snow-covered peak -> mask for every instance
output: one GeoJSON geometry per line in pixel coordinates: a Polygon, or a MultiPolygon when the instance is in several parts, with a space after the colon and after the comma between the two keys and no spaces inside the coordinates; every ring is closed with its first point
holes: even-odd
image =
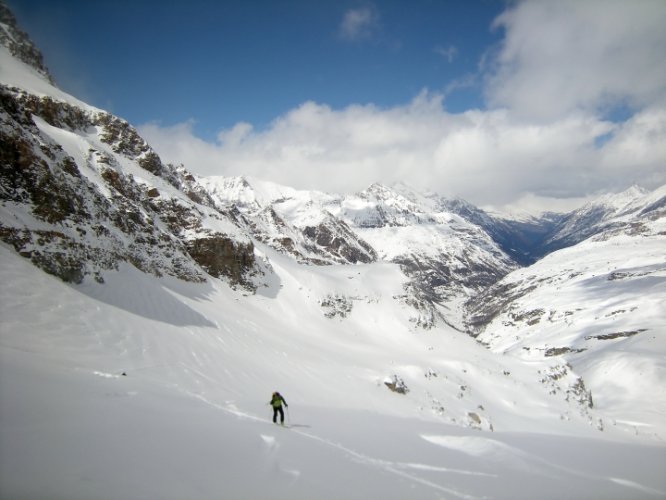
{"type": "Polygon", "coordinates": [[[666,206],[666,185],[665,185],[651,192],[641,188],[637,188],[636,196],[633,196],[622,208],[618,210],[618,216],[622,216],[635,213],[642,215],[660,210],[663,211],[666,206]]]}
{"type": "Polygon", "coordinates": [[[622,192],[603,194],[587,203],[578,209],[569,214],[569,218],[575,221],[583,219],[589,223],[599,223],[612,218],[626,211],[627,207],[634,206],[644,198],[650,191],[636,185],[634,185],[622,192]]]}
{"type": "Polygon", "coordinates": [[[357,194],[346,196],[342,203],[342,216],[354,223],[361,226],[401,226],[432,221],[430,214],[442,211],[426,197],[404,184],[397,184],[391,187],[376,183],[357,194]]]}
{"type": "Polygon", "coordinates": [[[603,195],[588,203],[576,210],[564,216],[549,236],[544,246],[546,253],[575,244],[595,235],[599,235],[610,229],[621,230],[633,223],[640,223],[646,209],[663,206],[664,187],[651,192],[637,186],[633,186],[621,193],[603,195]]]}
{"type": "Polygon", "coordinates": [[[321,204],[338,197],[318,191],[301,190],[264,180],[246,176],[229,177],[219,176],[211,176],[199,179],[199,183],[207,189],[220,204],[235,204],[247,209],[263,209],[276,203],[280,203],[290,200],[299,200],[304,203],[316,201],[321,204]]]}
{"type": "Polygon", "coordinates": [[[217,202],[221,205],[234,204],[245,206],[253,206],[257,207],[263,205],[263,200],[257,200],[257,194],[245,177],[234,177],[212,176],[199,179],[199,182],[213,198],[217,202]]]}
{"type": "Polygon", "coordinates": [[[614,214],[622,211],[627,206],[642,198],[649,193],[649,191],[637,185],[633,185],[621,193],[610,193],[602,195],[589,202],[579,209],[578,211],[593,211],[599,207],[603,207],[607,210],[609,214],[614,214]]]}
{"type": "Polygon", "coordinates": [[[390,197],[394,195],[393,191],[387,186],[381,183],[375,182],[359,193],[360,196],[376,197],[382,199],[390,197]]]}
{"type": "Polygon", "coordinates": [[[42,54],[34,45],[27,34],[21,30],[18,26],[14,15],[4,3],[0,1],[0,45],[7,49],[12,56],[34,69],[39,76],[52,84],[53,80],[49,72],[44,63],[42,54]]]}
{"type": "Polygon", "coordinates": [[[405,206],[410,203],[414,203],[416,196],[416,191],[409,187],[403,183],[397,183],[390,186],[379,183],[373,183],[367,188],[359,193],[358,196],[369,199],[384,202],[393,205],[400,205],[405,206]]]}
{"type": "Polygon", "coordinates": [[[499,208],[494,206],[484,206],[483,209],[485,213],[494,218],[509,221],[529,223],[540,219],[540,215],[536,215],[532,212],[526,209],[519,207],[503,207],[499,208]]]}

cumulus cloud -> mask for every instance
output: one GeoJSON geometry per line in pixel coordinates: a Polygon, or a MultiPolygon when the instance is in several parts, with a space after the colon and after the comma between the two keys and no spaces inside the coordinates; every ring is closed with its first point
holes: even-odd
{"type": "Polygon", "coordinates": [[[495,19],[494,27],[506,30],[499,53],[494,62],[496,71],[489,74],[486,92],[490,105],[497,107],[506,107],[527,117],[547,120],[556,119],[578,110],[597,112],[608,111],[619,105],[638,109],[656,103],[666,103],[666,65],[663,58],[666,53],[666,4],[661,0],[639,0],[628,2],[620,0],[535,0],[528,2],[520,2],[495,19]]]}
{"type": "Polygon", "coordinates": [[[369,6],[365,6],[357,9],[350,9],[345,13],[339,28],[339,34],[342,39],[349,41],[354,41],[371,38],[377,29],[379,22],[379,14],[375,9],[369,6]]]}
{"type": "Polygon", "coordinates": [[[194,136],[191,122],[164,128],[153,124],[142,127],[141,132],[166,159],[183,163],[196,172],[206,175],[248,175],[270,180],[297,188],[344,192],[358,191],[377,181],[388,183],[402,181],[422,189],[430,189],[443,194],[462,197],[477,204],[502,206],[531,193],[542,197],[563,198],[579,197],[605,189],[617,189],[636,181],[655,186],[666,183],[663,166],[666,152],[666,113],[646,112],[621,125],[580,113],[543,126],[515,120],[507,110],[480,111],[452,114],[445,112],[440,95],[423,92],[405,106],[383,109],[368,105],[335,110],[325,105],[308,102],[280,117],[266,131],[254,131],[246,126],[237,126],[220,134],[220,141],[214,144],[202,141],[194,136]]]}
{"type": "MultiPolygon", "coordinates": [[[[375,182],[391,183],[399,181],[450,196],[460,196],[479,205],[502,206],[520,201],[527,205],[541,204],[541,208],[563,208],[569,201],[578,205],[583,197],[609,190],[621,190],[634,183],[653,189],[666,183],[666,111],[663,55],[666,51],[664,31],[666,4],[660,1],[535,1],[514,4],[494,23],[505,30],[504,40],[484,73],[489,108],[461,113],[446,112],[445,95],[424,90],[405,105],[388,108],[358,104],[336,110],[322,103],[306,102],[276,119],[263,131],[243,122],[220,132],[216,142],[205,142],[194,135],[192,121],[165,128],[149,123],[139,130],[167,161],[181,162],[200,175],[249,175],[299,188],[347,193],[360,190],[375,182]],[[607,110],[618,102],[631,106],[631,116],[623,121],[609,119],[607,110]],[[542,206],[546,199],[559,199],[558,205],[542,206]]],[[[349,36],[360,34],[371,14],[351,10],[345,18],[349,36]]]]}

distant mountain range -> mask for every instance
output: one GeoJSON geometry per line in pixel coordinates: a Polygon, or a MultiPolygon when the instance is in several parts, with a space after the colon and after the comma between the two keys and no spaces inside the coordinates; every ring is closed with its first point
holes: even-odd
{"type": "Polygon", "coordinates": [[[405,185],[387,186],[375,184],[352,196],[296,190],[249,178],[198,178],[183,167],[165,164],[128,122],[72,98],[55,87],[40,53],[17,26],[12,14],[4,5],[0,13],[3,58],[2,115],[2,239],[44,270],[71,282],[81,282],[88,275],[102,281],[104,272],[124,261],[155,275],[167,274],[190,280],[204,280],[208,274],[250,288],[259,287],[264,269],[254,256],[253,241],[264,243],[304,264],[317,265],[368,263],[383,260],[398,263],[411,279],[410,299],[424,312],[420,324],[432,326],[438,315],[462,328],[460,311],[441,314],[441,307],[467,301],[520,266],[529,265],[553,251],[577,244],[585,239],[651,215],[663,207],[664,198],[655,200],[637,186],[617,195],[607,195],[572,212],[517,220],[491,215],[463,200],[419,193],[405,185]]]}

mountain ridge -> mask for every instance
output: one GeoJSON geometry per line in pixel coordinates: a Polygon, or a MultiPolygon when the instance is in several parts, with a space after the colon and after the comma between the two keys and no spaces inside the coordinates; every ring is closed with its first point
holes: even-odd
{"type": "Polygon", "coordinates": [[[51,84],[55,84],[53,78],[45,64],[43,56],[26,33],[19,28],[16,18],[8,7],[2,2],[0,5],[0,44],[8,49],[12,55],[33,68],[51,84]]]}
{"type": "MultiPolygon", "coordinates": [[[[61,226],[69,220],[70,230],[32,231],[9,219],[3,220],[2,239],[42,268],[69,281],[81,282],[88,273],[102,281],[103,269],[113,269],[120,258],[157,275],[164,273],[202,281],[206,275],[224,276],[252,291],[261,285],[261,276],[271,270],[255,259],[253,239],[296,258],[299,262],[317,265],[370,263],[383,259],[398,263],[410,278],[408,298],[425,317],[416,322],[430,328],[439,320],[464,328],[460,306],[519,266],[530,264],[554,250],[575,244],[621,223],[617,217],[624,210],[629,215],[649,210],[638,202],[649,195],[637,187],[620,194],[603,196],[568,214],[547,214],[529,221],[498,218],[460,199],[446,199],[434,193],[419,193],[403,183],[388,187],[377,183],[354,195],[339,195],[314,191],[301,191],[264,181],[244,178],[200,178],[180,166],[166,165],[128,122],[84,104],[54,87],[48,74],[27,75],[20,65],[42,68],[37,55],[24,63],[4,51],[3,66],[15,70],[25,89],[3,86],[3,174],[6,199],[16,203],[30,199],[38,219],[61,226]],[[80,239],[75,230],[89,212],[108,213],[115,202],[119,207],[110,233],[102,220],[88,221],[87,231],[108,242],[99,246],[84,235],[80,239]],[[135,234],[135,245],[120,244],[130,232],[135,234]],[[94,193],[95,201],[85,200],[76,192],[94,193]],[[60,197],[48,197],[48,191],[70,194],[60,197]],[[16,164],[28,166],[17,177],[16,164]],[[113,203],[100,211],[92,206],[113,203]],[[72,180],[82,187],[71,187],[72,180]]],[[[20,38],[27,54],[39,54],[27,37],[11,23],[3,25],[3,30],[19,33],[4,37],[5,46],[20,38]]],[[[664,204],[663,197],[650,201],[656,210],[664,204]]]]}

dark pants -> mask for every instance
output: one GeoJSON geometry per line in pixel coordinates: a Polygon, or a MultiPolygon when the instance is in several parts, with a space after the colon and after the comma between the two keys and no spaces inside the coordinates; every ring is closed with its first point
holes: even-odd
{"type": "Polygon", "coordinates": [[[281,424],[282,423],[284,423],[284,412],[282,406],[278,407],[273,407],[274,414],[273,417],[273,422],[277,424],[276,420],[279,412],[281,424]]]}

